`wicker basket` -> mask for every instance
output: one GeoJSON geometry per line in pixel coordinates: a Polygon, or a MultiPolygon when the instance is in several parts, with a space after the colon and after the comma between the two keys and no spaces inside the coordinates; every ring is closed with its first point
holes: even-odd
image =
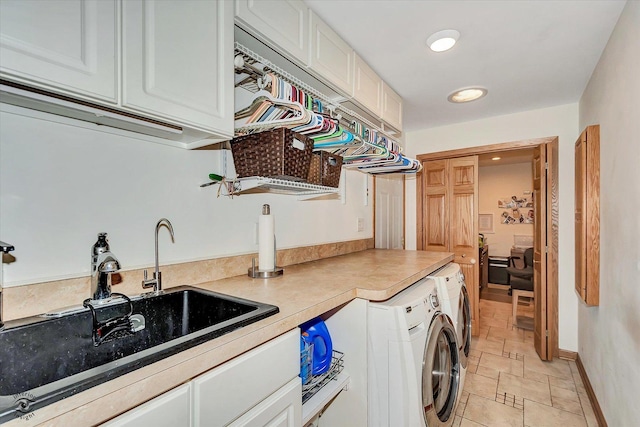
{"type": "Polygon", "coordinates": [[[339,185],[340,178],[343,161],[342,157],[325,151],[318,151],[313,153],[309,170],[307,181],[312,184],[313,184],[337,188],[339,185]]]}
{"type": "Polygon", "coordinates": [[[305,136],[284,128],[278,128],[268,131],[237,137],[231,141],[231,146],[237,177],[246,177],[257,176],[284,179],[298,181],[303,181],[307,179],[313,148],[313,140],[305,136]]]}

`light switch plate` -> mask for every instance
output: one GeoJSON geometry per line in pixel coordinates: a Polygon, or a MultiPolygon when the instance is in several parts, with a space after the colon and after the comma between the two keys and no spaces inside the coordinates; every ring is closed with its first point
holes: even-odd
{"type": "Polygon", "coordinates": [[[364,218],[359,217],[358,219],[357,217],[357,231],[359,232],[363,232],[364,230],[364,218]]]}

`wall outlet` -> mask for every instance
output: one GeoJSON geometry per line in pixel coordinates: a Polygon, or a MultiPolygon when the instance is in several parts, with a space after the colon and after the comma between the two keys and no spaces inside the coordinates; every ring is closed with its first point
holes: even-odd
{"type": "Polygon", "coordinates": [[[357,231],[359,232],[363,232],[364,230],[364,218],[357,218],[357,231]]]}

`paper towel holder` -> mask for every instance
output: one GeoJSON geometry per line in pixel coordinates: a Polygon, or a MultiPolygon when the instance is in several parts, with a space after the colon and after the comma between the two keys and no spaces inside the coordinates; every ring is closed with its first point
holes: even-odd
{"type": "MultiPolygon", "coordinates": [[[[258,278],[267,279],[277,277],[283,275],[284,269],[277,266],[274,259],[274,266],[273,270],[259,270],[256,266],[256,257],[252,257],[252,267],[248,269],[248,276],[254,278],[258,278]]],[[[274,240],[274,258],[276,257],[276,244],[274,240]]]]}
{"type": "Polygon", "coordinates": [[[280,267],[274,266],[273,270],[264,271],[256,268],[256,259],[254,256],[252,259],[252,267],[248,269],[248,276],[252,278],[256,278],[267,279],[281,276],[283,275],[284,269],[280,267]]]}

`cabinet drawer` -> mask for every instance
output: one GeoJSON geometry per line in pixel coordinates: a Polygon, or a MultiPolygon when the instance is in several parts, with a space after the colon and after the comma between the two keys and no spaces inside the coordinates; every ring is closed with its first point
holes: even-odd
{"type": "Polygon", "coordinates": [[[190,384],[185,384],[127,412],[116,418],[102,425],[104,427],[138,427],[143,426],[166,427],[187,427],[191,426],[191,401],[190,384]]]}
{"type": "Polygon", "coordinates": [[[302,407],[301,400],[302,390],[300,378],[296,377],[286,385],[253,408],[231,424],[229,427],[300,427],[302,418],[302,407]]]}
{"type": "Polygon", "coordinates": [[[299,371],[299,330],[295,329],[214,369],[192,381],[194,401],[194,426],[226,425],[269,396],[298,375],[299,371]]]}

